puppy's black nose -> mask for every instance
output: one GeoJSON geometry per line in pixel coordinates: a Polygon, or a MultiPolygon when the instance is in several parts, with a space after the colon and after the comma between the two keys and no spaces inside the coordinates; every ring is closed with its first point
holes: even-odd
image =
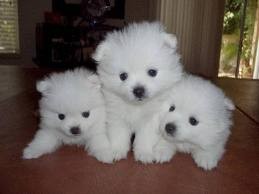
{"type": "Polygon", "coordinates": [[[72,127],[70,130],[71,134],[75,135],[79,135],[81,132],[80,128],[78,127],[72,127]]]}
{"type": "Polygon", "coordinates": [[[174,135],[175,131],[176,131],[176,127],[174,123],[167,123],[165,127],[165,129],[166,133],[170,135],[174,135]]]}
{"type": "Polygon", "coordinates": [[[140,98],[144,97],[145,93],[145,88],[141,86],[134,88],[133,93],[135,96],[135,97],[140,98]]]}

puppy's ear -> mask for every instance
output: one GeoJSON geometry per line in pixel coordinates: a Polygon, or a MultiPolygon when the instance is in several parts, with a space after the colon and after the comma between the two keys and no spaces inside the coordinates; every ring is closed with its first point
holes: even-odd
{"type": "Polygon", "coordinates": [[[230,98],[225,97],[224,102],[226,108],[231,111],[235,110],[235,106],[233,102],[231,101],[233,100],[228,99],[230,98]]]}
{"type": "Polygon", "coordinates": [[[176,49],[177,47],[177,39],[175,35],[167,33],[163,33],[163,38],[166,46],[172,49],[176,49]]]}
{"type": "Polygon", "coordinates": [[[95,61],[99,62],[102,61],[105,56],[109,50],[108,42],[104,41],[100,43],[97,47],[95,51],[92,55],[92,57],[95,61]]]}
{"type": "Polygon", "coordinates": [[[45,79],[37,81],[36,86],[37,91],[41,93],[45,93],[50,89],[51,85],[49,81],[49,78],[45,78],[45,79]]]}

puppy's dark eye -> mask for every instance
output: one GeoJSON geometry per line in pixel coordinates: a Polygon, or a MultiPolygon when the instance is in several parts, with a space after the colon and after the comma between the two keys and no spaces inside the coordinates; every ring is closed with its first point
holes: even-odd
{"type": "Polygon", "coordinates": [[[88,118],[90,114],[90,112],[88,111],[86,111],[82,113],[82,115],[84,118],[88,118]]]}
{"type": "Polygon", "coordinates": [[[153,69],[149,69],[148,71],[148,75],[152,77],[155,77],[157,74],[157,70],[153,69]]]}
{"type": "Polygon", "coordinates": [[[173,112],[175,110],[175,106],[173,105],[172,105],[169,110],[169,112],[173,112]]]}
{"type": "Polygon", "coordinates": [[[125,72],[124,72],[120,74],[120,78],[123,82],[124,81],[128,78],[128,74],[125,72]]]}
{"type": "Polygon", "coordinates": [[[58,114],[58,117],[60,120],[64,120],[65,119],[65,115],[63,114],[58,114]]]}
{"type": "Polygon", "coordinates": [[[194,126],[198,125],[199,121],[195,118],[194,117],[190,117],[189,119],[189,123],[194,126]]]}

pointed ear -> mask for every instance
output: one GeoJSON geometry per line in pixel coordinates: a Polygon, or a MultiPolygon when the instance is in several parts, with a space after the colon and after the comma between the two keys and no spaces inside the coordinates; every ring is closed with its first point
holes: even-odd
{"type": "Polygon", "coordinates": [[[92,55],[92,57],[95,61],[99,62],[102,61],[105,56],[109,50],[108,42],[106,41],[104,41],[100,43],[97,47],[95,51],[92,55]]]}
{"type": "Polygon", "coordinates": [[[235,106],[233,102],[231,101],[233,100],[228,99],[230,98],[225,97],[224,102],[225,106],[227,109],[233,111],[231,110],[235,110],[235,106]]]}
{"type": "Polygon", "coordinates": [[[175,35],[174,34],[164,33],[163,34],[164,41],[166,46],[172,49],[176,49],[177,47],[177,39],[175,35]]]}
{"type": "Polygon", "coordinates": [[[44,78],[43,80],[37,81],[36,86],[37,91],[41,93],[45,93],[50,89],[51,85],[49,81],[49,78],[44,78]]]}
{"type": "Polygon", "coordinates": [[[99,77],[95,74],[90,75],[87,79],[90,80],[88,81],[98,88],[102,87],[101,86],[101,83],[99,77]]]}

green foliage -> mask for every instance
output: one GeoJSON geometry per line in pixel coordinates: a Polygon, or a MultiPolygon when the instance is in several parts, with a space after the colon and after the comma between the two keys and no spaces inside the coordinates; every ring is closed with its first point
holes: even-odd
{"type": "Polygon", "coordinates": [[[220,71],[223,72],[234,75],[236,62],[236,58],[238,49],[237,43],[233,42],[224,42],[222,43],[221,56],[220,67],[220,71]]]}
{"type": "Polygon", "coordinates": [[[247,5],[247,9],[245,21],[244,33],[242,50],[242,54],[241,58],[245,61],[246,64],[248,64],[251,56],[252,43],[253,37],[254,27],[255,19],[257,4],[257,0],[249,0],[247,5]]]}
{"type": "Polygon", "coordinates": [[[224,58],[223,63],[227,64],[228,63],[236,56],[238,49],[238,47],[236,43],[226,43],[228,44],[224,44],[222,48],[222,52],[224,53],[224,58]]]}
{"type": "Polygon", "coordinates": [[[227,0],[226,2],[224,15],[223,32],[225,34],[230,34],[234,33],[239,26],[240,24],[240,20],[242,4],[243,1],[241,0],[227,0]]]}
{"type": "MultiPolygon", "coordinates": [[[[247,0],[246,14],[245,17],[244,30],[242,46],[241,59],[241,64],[242,68],[251,68],[251,64],[249,63],[251,56],[252,43],[253,39],[254,27],[256,13],[257,5],[257,0],[247,0]]],[[[223,28],[223,33],[230,37],[239,36],[240,30],[240,25],[241,19],[243,12],[244,0],[226,0],[223,28]]],[[[225,43],[222,43],[222,56],[221,60],[223,67],[222,68],[224,71],[227,70],[231,63],[237,57],[238,49],[238,44],[239,42],[237,38],[236,41],[225,41],[225,43]]]]}

